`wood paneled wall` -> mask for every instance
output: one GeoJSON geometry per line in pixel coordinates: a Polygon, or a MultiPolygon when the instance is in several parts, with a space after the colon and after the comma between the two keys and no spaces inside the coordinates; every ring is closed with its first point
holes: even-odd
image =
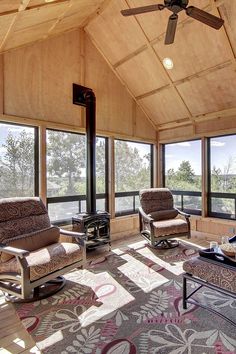
{"type": "Polygon", "coordinates": [[[97,98],[97,129],[101,133],[126,136],[130,138],[156,142],[156,132],[146,117],[109,67],[103,58],[82,30],[77,30],[38,43],[3,54],[0,63],[0,75],[4,75],[4,85],[0,79],[0,91],[3,84],[3,100],[4,104],[2,110],[0,102],[0,112],[10,116],[25,117],[30,119],[58,124],[65,124],[74,128],[84,128],[84,120],[81,108],[72,104],[72,82],[78,83],[93,88],[97,98]]]}

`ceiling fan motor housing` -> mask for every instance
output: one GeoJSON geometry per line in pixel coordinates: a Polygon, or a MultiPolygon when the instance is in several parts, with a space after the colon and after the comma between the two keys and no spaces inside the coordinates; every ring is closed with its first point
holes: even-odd
{"type": "Polygon", "coordinates": [[[167,9],[171,11],[175,14],[183,10],[187,7],[189,0],[164,0],[165,6],[167,9]]]}

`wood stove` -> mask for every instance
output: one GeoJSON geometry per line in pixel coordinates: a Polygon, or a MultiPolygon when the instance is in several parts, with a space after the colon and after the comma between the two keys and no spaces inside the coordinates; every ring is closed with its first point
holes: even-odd
{"type": "Polygon", "coordinates": [[[87,213],[77,213],[72,219],[73,230],[85,233],[86,248],[89,250],[108,244],[110,248],[110,214],[105,211],[96,211],[96,98],[92,89],[79,85],[73,83],[73,104],[79,105],[86,108],[86,134],[87,156],[86,164],[87,168],[86,179],[87,213]]]}

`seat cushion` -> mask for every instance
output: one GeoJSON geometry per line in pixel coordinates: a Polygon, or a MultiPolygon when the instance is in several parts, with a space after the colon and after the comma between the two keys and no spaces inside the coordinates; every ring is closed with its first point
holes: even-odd
{"type": "MultiPolygon", "coordinates": [[[[82,248],[78,245],[73,243],[56,243],[32,252],[26,257],[27,265],[30,269],[30,280],[34,281],[43,277],[55,271],[63,268],[67,266],[83,259],[83,252],[82,248]]],[[[14,272],[20,274],[20,266],[15,258],[0,264],[0,273],[5,272],[14,272]]]]}
{"type": "Polygon", "coordinates": [[[202,260],[197,257],[196,257],[184,262],[183,267],[185,272],[203,280],[209,283],[217,286],[220,288],[236,293],[236,266],[235,269],[231,268],[227,268],[221,265],[222,264],[211,263],[207,261],[202,260]]]}
{"type": "Polygon", "coordinates": [[[166,236],[173,234],[184,234],[188,232],[188,225],[186,221],[182,219],[171,219],[169,220],[157,221],[153,222],[154,229],[154,233],[155,237],[166,236]]]}
{"type": "MultiPolygon", "coordinates": [[[[52,226],[51,227],[37,231],[31,233],[18,236],[7,240],[6,245],[7,246],[15,247],[21,249],[26,250],[31,252],[47,246],[51,244],[56,243],[59,241],[60,235],[60,230],[58,227],[52,226]]],[[[6,254],[8,253],[1,252],[0,255],[0,260],[1,262],[5,262],[14,257],[14,255],[6,254]]]]}

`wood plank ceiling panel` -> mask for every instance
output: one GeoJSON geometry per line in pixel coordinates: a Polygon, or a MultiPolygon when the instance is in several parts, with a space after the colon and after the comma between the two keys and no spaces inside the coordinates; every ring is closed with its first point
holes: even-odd
{"type": "Polygon", "coordinates": [[[139,101],[146,111],[148,112],[149,116],[154,123],[156,125],[185,119],[189,117],[189,113],[187,109],[181,99],[176,92],[174,88],[166,88],[166,89],[144,98],[140,99],[139,101]]]}
{"type": "Polygon", "coordinates": [[[121,0],[119,1],[111,1],[109,4],[101,14],[93,20],[86,26],[86,30],[96,42],[103,53],[109,60],[113,64],[114,64],[143,46],[146,42],[144,34],[133,17],[125,18],[119,12],[127,7],[125,0],[121,0]]]}
{"type": "MultiPolygon", "coordinates": [[[[166,9],[165,10],[141,14],[136,16],[150,42],[162,34],[166,32],[167,22],[168,24],[168,18],[172,13],[166,9]]],[[[159,3],[164,3],[164,1],[160,0],[159,1],[155,0],[128,0],[129,7],[136,7],[156,4],[159,3]]],[[[192,0],[189,4],[202,8],[209,4],[209,0],[192,0]]],[[[186,15],[183,11],[179,13],[179,19],[178,23],[186,19],[186,15]]]]}
{"type": "MultiPolygon", "coordinates": [[[[14,32],[16,32],[24,29],[27,28],[48,22],[54,19],[55,20],[65,11],[68,5],[68,3],[57,3],[59,4],[54,4],[50,6],[46,6],[32,9],[31,10],[23,11],[19,13],[14,28],[14,32]]],[[[31,30],[30,28],[29,31],[31,30]]]]}
{"type": "Polygon", "coordinates": [[[220,13],[222,17],[225,21],[225,27],[233,48],[235,56],[236,56],[236,1],[229,0],[225,0],[224,2],[219,8],[220,13]]]}
{"type": "Polygon", "coordinates": [[[11,11],[18,10],[19,7],[21,3],[21,0],[0,0],[0,14],[6,12],[11,11]]]}
{"type": "Polygon", "coordinates": [[[47,34],[51,27],[55,22],[55,20],[54,20],[47,22],[33,26],[30,29],[26,28],[20,31],[17,31],[11,34],[6,43],[4,47],[4,50],[8,50],[14,48],[24,45],[28,43],[31,43],[41,39],[47,34]]]}
{"type": "Polygon", "coordinates": [[[105,0],[74,0],[63,18],[57,23],[55,27],[51,32],[51,34],[61,33],[70,29],[76,28],[80,27],[84,20],[97,10],[97,12],[99,7],[103,2],[105,0]]]}
{"type": "MultiPolygon", "coordinates": [[[[231,59],[232,53],[223,28],[218,31],[195,20],[186,22],[184,25],[178,27],[175,38],[175,41],[173,45],[165,45],[163,40],[158,41],[154,46],[155,51],[162,61],[166,56],[172,59],[174,64],[174,68],[168,72],[173,82],[195,74],[231,59]]],[[[212,14],[217,15],[216,10],[212,14]]]]}
{"type": "Polygon", "coordinates": [[[192,115],[196,116],[209,113],[210,112],[214,112],[236,107],[236,74],[235,70],[232,65],[213,72],[211,72],[204,76],[200,77],[193,78],[191,81],[187,81],[181,84],[177,87],[180,93],[192,114],[192,115]]]}
{"type": "Polygon", "coordinates": [[[133,94],[136,97],[145,93],[151,91],[168,84],[168,78],[163,67],[157,59],[154,53],[150,49],[146,49],[146,50],[133,57],[116,68],[120,75],[133,94]]]}
{"type": "Polygon", "coordinates": [[[85,17],[89,16],[92,13],[102,4],[104,0],[71,0],[71,5],[66,14],[66,16],[70,16],[75,14],[78,13],[83,13],[85,17]]]}

